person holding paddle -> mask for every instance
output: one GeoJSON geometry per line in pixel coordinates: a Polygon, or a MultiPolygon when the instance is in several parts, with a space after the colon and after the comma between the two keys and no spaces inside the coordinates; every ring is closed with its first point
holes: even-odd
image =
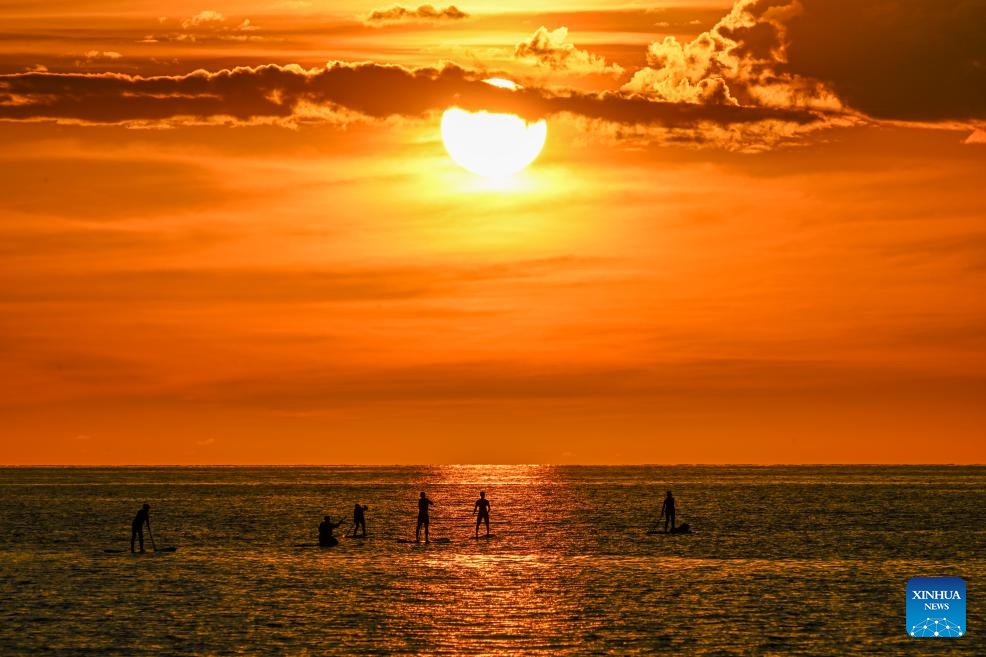
{"type": "Polygon", "coordinates": [[[343,524],[343,520],[337,523],[333,523],[330,516],[324,516],[324,521],[319,524],[318,530],[320,547],[332,547],[338,545],[338,540],[333,535],[333,530],[338,528],[343,524]]]}
{"type": "Polygon", "coordinates": [[[151,533],[151,528],[149,520],[149,515],[150,505],[145,503],[137,513],[132,523],[132,532],[130,550],[132,554],[135,550],[135,541],[139,538],[140,553],[145,553],[144,544],[143,526],[146,524],[153,547],[153,537],[151,533]]]}

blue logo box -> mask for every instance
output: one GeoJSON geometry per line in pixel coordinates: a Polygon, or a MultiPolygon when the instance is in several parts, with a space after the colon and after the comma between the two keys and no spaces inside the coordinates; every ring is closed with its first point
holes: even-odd
{"type": "Polygon", "coordinates": [[[949,638],[961,637],[966,634],[966,585],[963,579],[955,577],[914,577],[907,582],[906,622],[908,634],[913,637],[949,638]]]}

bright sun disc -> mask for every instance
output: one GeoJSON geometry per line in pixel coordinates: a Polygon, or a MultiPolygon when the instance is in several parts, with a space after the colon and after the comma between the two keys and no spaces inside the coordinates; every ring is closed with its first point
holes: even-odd
{"type": "MultiPolygon", "coordinates": [[[[542,119],[531,124],[515,114],[480,112],[471,112],[458,108],[450,108],[442,115],[441,132],[444,145],[453,161],[469,171],[485,177],[506,177],[520,171],[536,159],[545,144],[547,133],[546,121],[542,119]]],[[[507,88],[504,84],[496,84],[491,79],[490,84],[507,88]]]]}

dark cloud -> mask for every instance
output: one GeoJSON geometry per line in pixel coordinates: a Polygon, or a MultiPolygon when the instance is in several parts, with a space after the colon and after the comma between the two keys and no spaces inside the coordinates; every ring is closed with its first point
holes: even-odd
{"type": "Polygon", "coordinates": [[[986,119],[986,2],[975,0],[929,2],[924,0],[800,0],[801,10],[786,21],[788,39],[786,70],[825,81],[847,104],[875,118],[923,121],[986,119]]]}
{"type": "Polygon", "coordinates": [[[628,92],[583,93],[574,91],[560,92],[531,88],[515,91],[495,87],[481,81],[487,74],[450,65],[439,68],[407,68],[394,65],[333,63],[324,68],[307,70],[297,66],[264,65],[211,72],[201,70],[182,76],[143,77],[116,73],[88,74],[65,74],[38,72],[0,75],[0,120],[56,120],[92,123],[124,123],[147,122],[192,123],[197,121],[240,122],[325,120],[327,111],[354,112],[366,117],[383,118],[393,116],[419,117],[455,105],[466,109],[513,112],[532,119],[563,113],[622,124],[680,128],[696,127],[704,123],[731,125],[771,121],[800,125],[822,122],[821,114],[798,108],[746,107],[662,102],[628,92]]]}
{"type": "Polygon", "coordinates": [[[425,22],[445,20],[460,20],[466,18],[470,15],[453,5],[443,8],[437,8],[429,4],[424,4],[415,9],[397,5],[384,9],[373,10],[366,18],[366,22],[373,24],[403,22],[425,22]]]}
{"type": "Polygon", "coordinates": [[[255,67],[240,67],[213,72],[199,70],[186,75],[145,77],[113,73],[91,74],[52,74],[30,73],[0,76],[0,118],[13,119],[55,118],[97,123],[168,120],[177,118],[249,120],[291,118],[302,104],[333,105],[373,117],[397,115],[416,116],[454,98],[456,92],[481,83],[471,80],[464,70],[455,67],[414,69],[374,64],[334,64],[322,69],[307,70],[297,66],[266,65],[255,67]]]}

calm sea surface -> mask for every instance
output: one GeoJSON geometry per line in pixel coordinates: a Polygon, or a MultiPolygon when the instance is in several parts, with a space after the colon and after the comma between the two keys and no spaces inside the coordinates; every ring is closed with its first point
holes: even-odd
{"type": "Polygon", "coordinates": [[[465,466],[435,467],[0,469],[0,655],[265,655],[506,654],[829,655],[986,655],[986,467],[635,467],[465,466]],[[968,585],[968,635],[958,639],[913,639],[905,634],[905,582],[913,576],[960,576],[968,585]],[[296,547],[316,540],[316,526],[324,513],[351,521],[355,502],[367,503],[368,540],[343,538],[335,549],[296,547]],[[131,556],[128,551],[130,520],[142,502],[149,502],[156,546],[177,546],[177,552],[131,556]],[[668,485],[680,501],[679,521],[691,523],[693,535],[649,535],[668,485]],[[451,542],[415,545],[397,541],[413,537],[419,490],[433,498],[432,535],[451,542]],[[482,488],[491,500],[494,539],[473,540],[472,505],[482,488]]]}

